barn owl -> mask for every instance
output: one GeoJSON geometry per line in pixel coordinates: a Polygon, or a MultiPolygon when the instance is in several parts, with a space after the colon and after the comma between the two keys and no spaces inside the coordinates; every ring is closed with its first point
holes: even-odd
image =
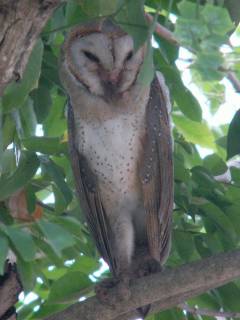
{"type": "Polygon", "coordinates": [[[169,95],[161,74],[157,74],[150,85],[142,85],[138,78],[139,73],[146,51],[146,44],[134,52],[133,39],[110,21],[103,21],[76,27],[67,37],[63,46],[60,70],[60,77],[69,97],[68,116],[70,155],[80,203],[99,251],[109,266],[114,278],[121,282],[126,274],[134,276],[147,273],[164,263],[169,253],[171,220],[173,197],[173,180],[171,134],[168,111],[169,103],[169,95]]]}

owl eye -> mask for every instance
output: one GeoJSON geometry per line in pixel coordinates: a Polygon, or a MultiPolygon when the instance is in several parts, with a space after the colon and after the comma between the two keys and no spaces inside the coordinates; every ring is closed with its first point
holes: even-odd
{"type": "Polygon", "coordinates": [[[99,58],[90,52],[88,51],[83,51],[84,55],[91,61],[96,63],[100,63],[100,62],[99,58]]]}
{"type": "Polygon", "coordinates": [[[132,58],[133,54],[133,51],[132,51],[128,52],[128,53],[125,59],[127,61],[128,61],[132,58]]]}

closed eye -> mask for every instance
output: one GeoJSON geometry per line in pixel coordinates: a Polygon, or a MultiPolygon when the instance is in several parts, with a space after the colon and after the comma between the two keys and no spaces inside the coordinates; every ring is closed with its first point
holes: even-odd
{"type": "Polygon", "coordinates": [[[91,61],[96,63],[100,63],[100,59],[95,55],[92,53],[88,51],[83,51],[84,55],[91,61]]]}
{"type": "Polygon", "coordinates": [[[125,61],[129,61],[133,56],[133,51],[131,51],[133,50],[129,51],[125,59],[125,61]]]}

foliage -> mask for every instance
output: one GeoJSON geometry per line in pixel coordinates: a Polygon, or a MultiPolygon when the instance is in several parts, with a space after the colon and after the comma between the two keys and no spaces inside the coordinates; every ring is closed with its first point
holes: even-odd
{"type": "MultiPolygon", "coordinates": [[[[38,297],[27,304],[18,302],[19,320],[39,319],[63,309],[80,298],[93,295],[93,284],[105,275],[93,275],[100,267],[98,254],[89,234],[84,218],[75,195],[73,179],[69,160],[65,114],[66,97],[58,76],[58,60],[65,33],[72,26],[100,16],[109,16],[125,30],[133,36],[136,50],[144,41],[151,39],[153,26],[148,27],[143,15],[143,1],[118,0],[70,0],[59,7],[43,31],[31,55],[22,80],[8,86],[0,104],[0,270],[2,274],[5,259],[9,248],[16,254],[18,267],[26,293],[33,291],[38,297]]],[[[141,80],[150,82],[152,54],[156,68],[164,74],[172,98],[175,148],[174,152],[175,174],[175,201],[172,250],[167,264],[172,267],[220,252],[238,248],[240,241],[240,191],[240,168],[231,168],[232,178],[222,182],[215,178],[228,170],[226,160],[239,154],[240,124],[238,111],[230,125],[228,136],[226,127],[211,128],[202,116],[202,107],[196,98],[184,85],[175,63],[180,49],[155,34],[158,48],[149,47],[149,52],[143,66],[141,80]],[[212,154],[201,159],[198,146],[210,149],[212,154]]],[[[228,45],[229,36],[234,27],[227,9],[221,5],[222,1],[217,1],[215,6],[211,0],[200,6],[199,1],[177,0],[145,0],[145,10],[153,14],[160,23],[173,30],[181,45],[189,50],[189,68],[192,79],[207,99],[211,114],[215,113],[224,101],[224,86],[219,82],[230,68],[240,75],[239,48],[229,48],[228,54],[222,52],[223,45],[228,45]],[[177,23],[171,22],[171,13],[177,17],[177,23]]],[[[237,281],[190,300],[189,305],[218,310],[239,311],[240,285],[237,281]]],[[[198,319],[195,315],[185,314],[175,308],[150,317],[148,319],[198,319]]]]}

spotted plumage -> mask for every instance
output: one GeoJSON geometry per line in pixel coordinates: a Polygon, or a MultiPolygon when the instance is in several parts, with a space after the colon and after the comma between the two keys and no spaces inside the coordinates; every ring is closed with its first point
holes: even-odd
{"type": "Polygon", "coordinates": [[[134,261],[138,261],[138,253],[142,247],[146,255],[162,265],[168,256],[170,245],[171,219],[173,196],[173,185],[171,133],[169,118],[169,96],[162,75],[155,76],[150,86],[143,86],[138,80],[138,74],[144,59],[146,48],[142,47],[135,53],[133,46],[133,39],[107,20],[102,22],[78,27],[71,32],[64,43],[60,74],[63,84],[69,96],[68,115],[69,141],[73,170],[80,202],[99,251],[108,264],[115,277],[134,269],[134,261]]]}

